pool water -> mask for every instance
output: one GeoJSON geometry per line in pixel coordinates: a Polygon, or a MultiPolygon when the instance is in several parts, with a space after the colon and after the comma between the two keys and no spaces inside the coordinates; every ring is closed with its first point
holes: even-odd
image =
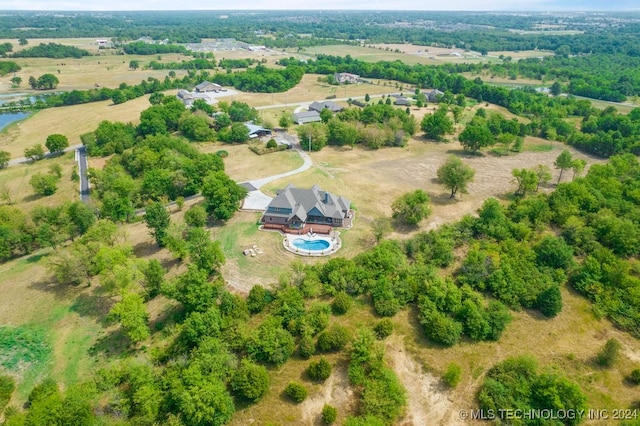
{"type": "Polygon", "coordinates": [[[330,242],[323,240],[306,240],[299,238],[293,241],[293,245],[301,249],[312,251],[320,251],[328,249],[330,246],[330,242]]]}

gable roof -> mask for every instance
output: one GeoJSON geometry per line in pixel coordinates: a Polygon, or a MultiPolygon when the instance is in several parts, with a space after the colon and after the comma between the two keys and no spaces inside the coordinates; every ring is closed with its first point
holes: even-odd
{"type": "Polygon", "coordinates": [[[307,217],[312,211],[314,216],[322,216],[330,218],[344,218],[346,212],[350,206],[350,201],[343,197],[321,190],[319,186],[315,185],[310,189],[296,188],[290,184],[282,190],[280,190],[269,205],[268,210],[272,208],[277,209],[284,209],[292,212],[286,216],[290,218],[296,215],[302,220],[306,220],[307,217]]]}
{"type": "Polygon", "coordinates": [[[328,108],[329,109],[333,112],[339,112],[343,110],[343,107],[342,107],[331,101],[321,101],[323,102],[314,101],[309,107],[309,111],[314,111],[321,112],[324,108],[328,108]]]}

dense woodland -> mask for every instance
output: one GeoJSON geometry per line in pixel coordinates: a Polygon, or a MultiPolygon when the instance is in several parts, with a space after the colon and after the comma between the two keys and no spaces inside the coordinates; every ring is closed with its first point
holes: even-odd
{"type": "MultiPolygon", "coordinates": [[[[324,43],[325,37],[454,45],[476,50],[554,49],[557,55],[543,60],[503,61],[488,65],[447,65],[439,67],[388,62],[368,63],[349,57],[320,55],[314,60],[284,59],[279,69],[237,61],[216,63],[212,57],[185,61],[189,74],[180,80],[170,70],[164,81],[149,78],[138,85],[51,94],[37,100],[37,108],[111,99],[117,104],[149,93],[151,106],[141,113],[139,125],[105,121],[82,138],[90,156],[110,156],[103,168],[89,170],[96,209],[76,201],[26,212],[12,205],[0,205],[0,260],[4,261],[51,246],[47,269],[60,287],[95,285],[110,307],[106,320],[119,326],[119,357],[73,386],[45,379],[32,389],[23,410],[10,406],[5,412],[5,425],[77,424],[220,425],[228,423],[237,409],[258,402],[271,387],[269,374],[292,358],[309,362],[304,377],[287,385],[282,397],[298,404],[306,399],[309,383],[322,383],[338,365],[326,360],[332,354],[341,354],[354,395],[354,411],[344,425],[388,425],[400,420],[406,411],[408,393],[384,356],[384,340],[394,332],[390,318],[407,309],[417,316],[416,329],[434,349],[499,339],[517,311],[527,309],[551,319],[563,310],[562,289],[566,284],[592,302],[594,311],[634,338],[640,338],[640,273],[637,260],[640,244],[640,139],[640,108],[623,115],[613,108],[595,109],[590,102],[563,93],[618,100],[637,95],[638,21],[634,14],[612,15],[617,22],[575,35],[518,34],[507,29],[532,30],[536,23],[558,23],[559,17],[541,15],[341,12],[320,19],[309,13],[230,14],[230,19],[203,23],[215,13],[124,13],[59,16],[12,12],[0,17],[0,37],[19,37],[72,36],[109,35],[122,42],[148,35],[178,43],[218,36],[233,37],[250,42],[301,46],[297,33],[314,33],[307,43],[324,43]],[[421,129],[426,139],[446,141],[467,102],[499,104],[520,117],[511,119],[479,108],[457,137],[465,150],[474,152],[499,144],[503,155],[518,155],[524,136],[533,135],[566,143],[609,160],[580,175],[586,165],[564,151],[555,162],[561,174],[573,172],[573,179],[544,194],[537,189],[552,178],[543,166],[512,171],[518,187],[511,201],[486,200],[476,214],[400,240],[387,239],[384,225],[375,232],[375,243],[352,258],[335,257],[309,266],[295,261],[276,283],[256,283],[246,298],[229,292],[220,271],[225,259],[220,242],[212,240],[206,225],[231,220],[246,191],[224,173],[224,152],[203,155],[194,144],[202,141],[245,142],[249,134],[243,122],[258,121],[257,111],[243,102],[219,103],[216,110],[202,101],[187,109],[174,97],[161,94],[165,89],[188,88],[206,79],[246,91],[273,92],[292,89],[306,72],[328,76],[336,72],[352,72],[370,79],[386,79],[418,87],[406,96],[423,106],[427,89],[441,89],[436,112],[418,122],[408,109],[391,106],[391,99],[356,104],[336,114],[323,110],[321,122],[300,126],[295,131],[317,151],[327,144],[396,150],[421,129]],[[120,228],[121,224],[143,220],[158,247],[170,251],[174,268],[170,277],[161,262],[137,258],[120,228]],[[528,88],[510,89],[488,84],[479,75],[484,72],[558,81],[550,96],[528,88]],[[354,309],[369,309],[377,320],[353,331],[341,319],[354,309]],[[178,220],[169,214],[166,204],[199,194],[203,197],[178,220]],[[148,302],[171,302],[172,310],[152,325],[149,321],[148,302]],[[410,18],[412,25],[401,29],[395,24],[410,18]],[[278,37],[260,38],[261,31],[278,37]],[[225,71],[209,73],[216,65],[225,71]]],[[[483,409],[587,409],[585,392],[570,379],[528,357],[509,358],[490,367],[474,398],[483,409]]],[[[393,204],[394,219],[415,224],[430,213],[428,196],[420,191],[403,195],[393,204]],[[401,208],[421,206],[421,216],[412,222],[401,208]]],[[[611,338],[596,359],[601,368],[611,367],[620,344],[611,338]]],[[[7,406],[16,384],[11,376],[0,374],[0,410],[7,406]]],[[[155,55],[174,50],[176,45],[134,44],[130,53],[155,55]]],[[[563,20],[567,30],[590,28],[591,16],[563,20]]],[[[460,366],[451,365],[442,381],[453,388],[460,379],[460,366]]],[[[444,169],[437,177],[453,194],[464,191],[464,182],[448,184],[444,169]]],[[[25,57],[58,51],[57,45],[27,48],[25,57]]],[[[56,153],[67,141],[51,134],[46,147],[56,153]]],[[[321,414],[325,425],[336,419],[336,409],[326,405],[321,414]]],[[[44,161],[44,147],[24,153],[35,161],[44,161]]],[[[174,70],[178,67],[153,60],[149,68],[174,70]]],[[[0,328],[0,338],[17,341],[9,328],[0,328]]],[[[15,71],[15,62],[2,61],[3,73],[15,71]]],[[[53,166],[42,182],[56,180],[53,166]]],[[[282,116],[281,127],[291,127],[290,117],[282,116]]]]}

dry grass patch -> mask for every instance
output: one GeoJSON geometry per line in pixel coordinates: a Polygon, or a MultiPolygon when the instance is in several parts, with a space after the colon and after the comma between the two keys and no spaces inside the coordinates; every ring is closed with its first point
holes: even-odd
{"type": "Polygon", "coordinates": [[[301,166],[304,162],[295,151],[280,151],[262,155],[257,155],[248,149],[249,144],[200,143],[196,145],[201,152],[213,153],[222,150],[227,151],[229,155],[224,159],[225,171],[232,179],[238,182],[261,178],[293,170],[301,166]]]}
{"type": "MultiPolygon", "coordinates": [[[[394,326],[397,333],[403,337],[407,352],[428,371],[439,377],[443,375],[449,363],[454,362],[462,366],[462,382],[448,395],[454,409],[478,407],[475,396],[487,370],[492,366],[508,357],[532,354],[543,368],[554,368],[578,383],[587,396],[589,408],[598,409],[605,408],[609,409],[631,407],[635,401],[635,394],[629,390],[623,378],[635,365],[634,360],[624,355],[615,367],[606,371],[595,366],[594,357],[609,337],[614,337],[621,340],[624,354],[640,349],[640,342],[626,334],[615,329],[609,321],[596,319],[588,301],[569,290],[563,290],[564,309],[555,319],[545,319],[536,311],[513,312],[513,319],[497,342],[484,342],[474,343],[465,341],[451,348],[443,348],[433,344],[424,337],[415,309],[405,310],[394,318],[394,326]]],[[[449,412],[439,424],[447,424],[457,412],[449,412]]]]}
{"type": "Polygon", "coordinates": [[[101,121],[106,120],[138,124],[140,113],[150,106],[147,95],[118,105],[113,105],[111,100],[78,105],[45,109],[35,113],[25,120],[11,125],[0,133],[0,149],[11,153],[12,158],[22,157],[25,149],[39,143],[44,144],[49,134],[64,134],[69,140],[70,145],[81,144],[80,135],[95,130],[101,121]]]}
{"type": "MultiPolygon", "coordinates": [[[[305,74],[299,84],[295,87],[286,92],[269,94],[263,93],[247,93],[241,92],[223,99],[229,102],[236,100],[237,101],[245,102],[252,106],[287,105],[292,104],[309,103],[325,99],[330,96],[335,96],[339,99],[345,99],[363,96],[366,94],[377,95],[395,93],[399,91],[401,86],[406,91],[410,90],[410,86],[405,84],[404,85],[388,80],[372,80],[373,84],[360,84],[335,86],[318,81],[318,77],[327,77],[317,74],[305,74]]],[[[346,102],[338,102],[345,106],[346,102]]]]}
{"type": "MultiPolygon", "coordinates": [[[[48,158],[36,162],[17,165],[0,170],[0,188],[7,188],[10,194],[12,203],[17,207],[25,211],[29,211],[38,206],[44,206],[51,207],[60,205],[66,201],[72,201],[79,200],[79,183],[71,180],[71,174],[73,169],[76,164],[73,151],[60,157],[48,158]],[[34,193],[33,189],[29,182],[32,176],[37,173],[48,174],[49,168],[54,165],[60,165],[62,168],[62,176],[58,183],[56,193],[50,196],[40,196],[34,193]]],[[[0,200],[0,205],[4,202],[0,200]]]]}

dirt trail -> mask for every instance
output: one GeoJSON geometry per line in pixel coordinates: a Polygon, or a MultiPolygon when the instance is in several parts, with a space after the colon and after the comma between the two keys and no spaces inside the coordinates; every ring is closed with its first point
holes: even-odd
{"type": "Polygon", "coordinates": [[[428,372],[424,372],[421,366],[407,352],[399,336],[393,336],[386,344],[386,354],[391,366],[407,391],[407,414],[399,424],[420,426],[427,425],[452,425],[451,413],[452,403],[439,378],[428,372]]]}
{"type": "Polygon", "coordinates": [[[302,413],[301,424],[308,425],[318,425],[323,424],[320,418],[322,410],[325,404],[331,405],[337,408],[339,412],[345,412],[347,407],[353,399],[353,391],[349,383],[347,375],[344,369],[334,369],[333,373],[324,383],[321,391],[313,395],[300,404],[300,408],[302,413]]]}

